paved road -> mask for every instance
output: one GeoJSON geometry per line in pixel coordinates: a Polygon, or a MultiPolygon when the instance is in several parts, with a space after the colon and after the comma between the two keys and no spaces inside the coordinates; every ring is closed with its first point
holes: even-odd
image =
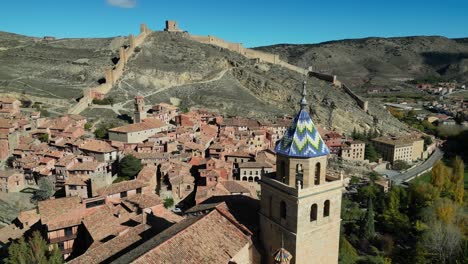
{"type": "Polygon", "coordinates": [[[411,178],[429,169],[439,160],[443,157],[443,152],[439,149],[437,148],[429,158],[420,165],[405,172],[401,174],[396,175],[389,178],[396,184],[401,184],[411,178]]]}

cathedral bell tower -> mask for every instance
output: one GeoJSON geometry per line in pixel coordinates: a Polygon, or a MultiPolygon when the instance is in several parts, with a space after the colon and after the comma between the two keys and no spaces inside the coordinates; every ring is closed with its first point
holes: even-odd
{"type": "Polygon", "coordinates": [[[279,248],[291,254],[290,264],[300,264],[317,263],[329,264],[338,263],[341,203],[343,183],[342,178],[334,178],[327,175],[327,158],[329,150],[321,138],[316,127],[307,111],[306,84],[304,81],[300,110],[282,139],[278,143],[275,148],[277,156],[276,169],[276,174],[268,174],[261,177],[261,200],[260,219],[261,237],[265,254],[266,264],[278,263],[276,258],[279,248]]]}
{"type": "Polygon", "coordinates": [[[145,106],[144,97],[140,95],[137,95],[135,98],[134,107],[135,105],[134,119],[134,123],[140,123],[145,119],[147,118],[147,113],[145,109],[145,106]]]}

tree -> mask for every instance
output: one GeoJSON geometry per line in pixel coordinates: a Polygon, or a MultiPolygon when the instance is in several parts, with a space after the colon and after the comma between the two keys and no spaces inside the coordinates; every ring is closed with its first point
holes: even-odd
{"type": "Polygon", "coordinates": [[[169,208],[173,206],[174,205],[174,201],[173,198],[167,197],[169,198],[165,198],[164,201],[164,206],[165,208],[169,208]]]}
{"type": "Polygon", "coordinates": [[[13,168],[14,166],[14,161],[17,159],[13,156],[9,156],[11,157],[8,157],[6,161],[6,165],[10,168],[13,168]]]}
{"type": "Polygon", "coordinates": [[[426,150],[428,146],[432,144],[433,142],[431,137],[429,136],[423,136],[424,142],[424,150],[426,150]]]}
{"type": "Polygon", "coordinates": [[[406,161],[402,160],[398,160],[394,161],[393,165],[393,169],[398,170],[404,170],[409,168],[410,166],[406,161]]]}
{"type": "Polygon", "coordinates": [[[28,250],[28,246],[23,237],[22,237],[16,242],[12,243],[8,249],[8,257],[5,261],[5,263],[10,264],[27,264],[29,263],[28,250]]]}
{"type": "Polygon", "coordinates": [[[365,150],[365,159],[369,160],[370,162],[374,162],[378,160],[380,157],[380,156],[375,149],[374,145],[371,143],[367,144],[366,143],[365,150]]]}
{"type": "Polygon", "coordinates": [[[460,231],[455,225],[451,224],[448,225],[444,224],[440,221],[433,221],[427,231],[423,235],[422,239],[424,246],[428,248],[435,256],[435,261],[432,263],[449,263],[459,252],[461,248],[461,242],[462,236],[460,231]]]}
{"type": "Polygon", "coordinates": [[[29,239],[29,258],[32,263],[47,263],[47,258],[46,254],[48,251],[48,247],[46,241],[44,240],[39,232],[34,232],[32,238],[29,239]]]}
{"type": "Polygon", "coordinates": [[[49,251],[49,248],[46,242],[41,235],[39,231],[34,231],[32,236],[27,243],[22,236],[17,242],[12,243],[8,249],[8,257],[5,261],[5,263],[10,264],[28,264],[32,263],[37,264],[59,264],[63,263],[62,255],[60,251],[56,245],[54,245],[52,251],[49,251]]]}
{"type": "Polygon", "coordinates": [[[49,134],[45,133],[41,134],[38,136],[38,139],[42,142],[43,142],[47,143],[49,140],[49,134]]]}
{"type": "Polygon", "coordinates": [[[374,211],[373,207],[372,198],[369,198],[367,208],[366,214],[363,222],[362,233],[364,237],[365,238],[369,240],[370,239],[374,238],[375,234],[375,228],[374,211]]]}
{"type": "Polygon", "coordinates": [[[35,195],[35,199],[40,201],[43,200],[49,199],[54,193],[55,192],[53,182],[52,184],[51,180],[45,177],[41,177],[38,182],[39,190],[36,191],[35,195]]]}
{"type": "Polygon", "coordinates": [[[442,190],[443,189],[447,179],[448,179],[450,173],[448,168],[444,163],[444,162],[440,160],[434,165],[432,169],[431,184],[435,186],[440,190],[442,190]]]}
{"type": "Polygon", "coordinates": [[[94,132],[95,137],[99,139],[106,139],[108,137],[108,133],[107,128],[101,125],[101,126],[98,127],[94,132]]]}
{"type": "Polygon", "coordinates": [[[54,243],[53,248],[51,252],[50,251],[49,264],[59,264],[63,263],[63,260],[62,255],[60,250],[56,244],[55,245],[54,243]]]}
{"type": "Polygon", "coordinates": [[[141,161],[132,155],[127,155],[120,161],[119,168],[119,176],[124,177],[132,178],[135,177],[142,168],[142,166],[141,161]]]}
{"type": "Polygon", "coordinates": [[[344,235],[342,235],[340,239],[339,259],[339,263],[344,264],[351,264],[356,263],[357,259],[358,259],[358,255],[357,251],[344,235]]]}

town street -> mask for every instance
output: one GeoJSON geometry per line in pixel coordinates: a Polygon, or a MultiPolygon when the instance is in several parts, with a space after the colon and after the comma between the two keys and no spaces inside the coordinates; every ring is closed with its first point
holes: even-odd
{"type": "Polygon", "coordinates": [[[389,177],[394,183],[395,184],[401,184],[407,181],[417,175],[429,169],[439,160],[443,157],[443,152],[438,148],[436,148],[436,149],[430,157],[420,165],[416,167],[412,168],[405,172],[404,173],[389,177]]]}

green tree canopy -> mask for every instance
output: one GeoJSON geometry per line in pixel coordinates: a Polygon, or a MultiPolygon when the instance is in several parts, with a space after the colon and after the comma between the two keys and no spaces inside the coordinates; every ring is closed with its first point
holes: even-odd
{"type": "Polygon", "coordinates": [[[41,235],[39,231],[34,231],[33,236],[29,240],[27,244],[25,240],[22,236],[17,242],[12,243],[8,249],[8,257],[5,261],[5,263],[10,264],[58,264],[63,263],[63,259],[60,251],[56,245],[53,246],[53,250],[49,252],[49,248],[46,242],[41,235]]]}
{"type": "Polygon", "coordinates": [[[35,199],[40,200],[40,201],[43,200],[49,199],[55,192],[54,186],[50,179],[49,179],[46,177],[41,177],[38,182],[39,190],[36,191],[35,195],[35,199]]]}
{"type": "Polygon", "coordinates": [[[141,161],[134,156],[132,155],[127,155],[120,161],[119,168],[119,176],[124,177],[132,178],[136,176],[142,168],[142,166],[141,161]]]}

